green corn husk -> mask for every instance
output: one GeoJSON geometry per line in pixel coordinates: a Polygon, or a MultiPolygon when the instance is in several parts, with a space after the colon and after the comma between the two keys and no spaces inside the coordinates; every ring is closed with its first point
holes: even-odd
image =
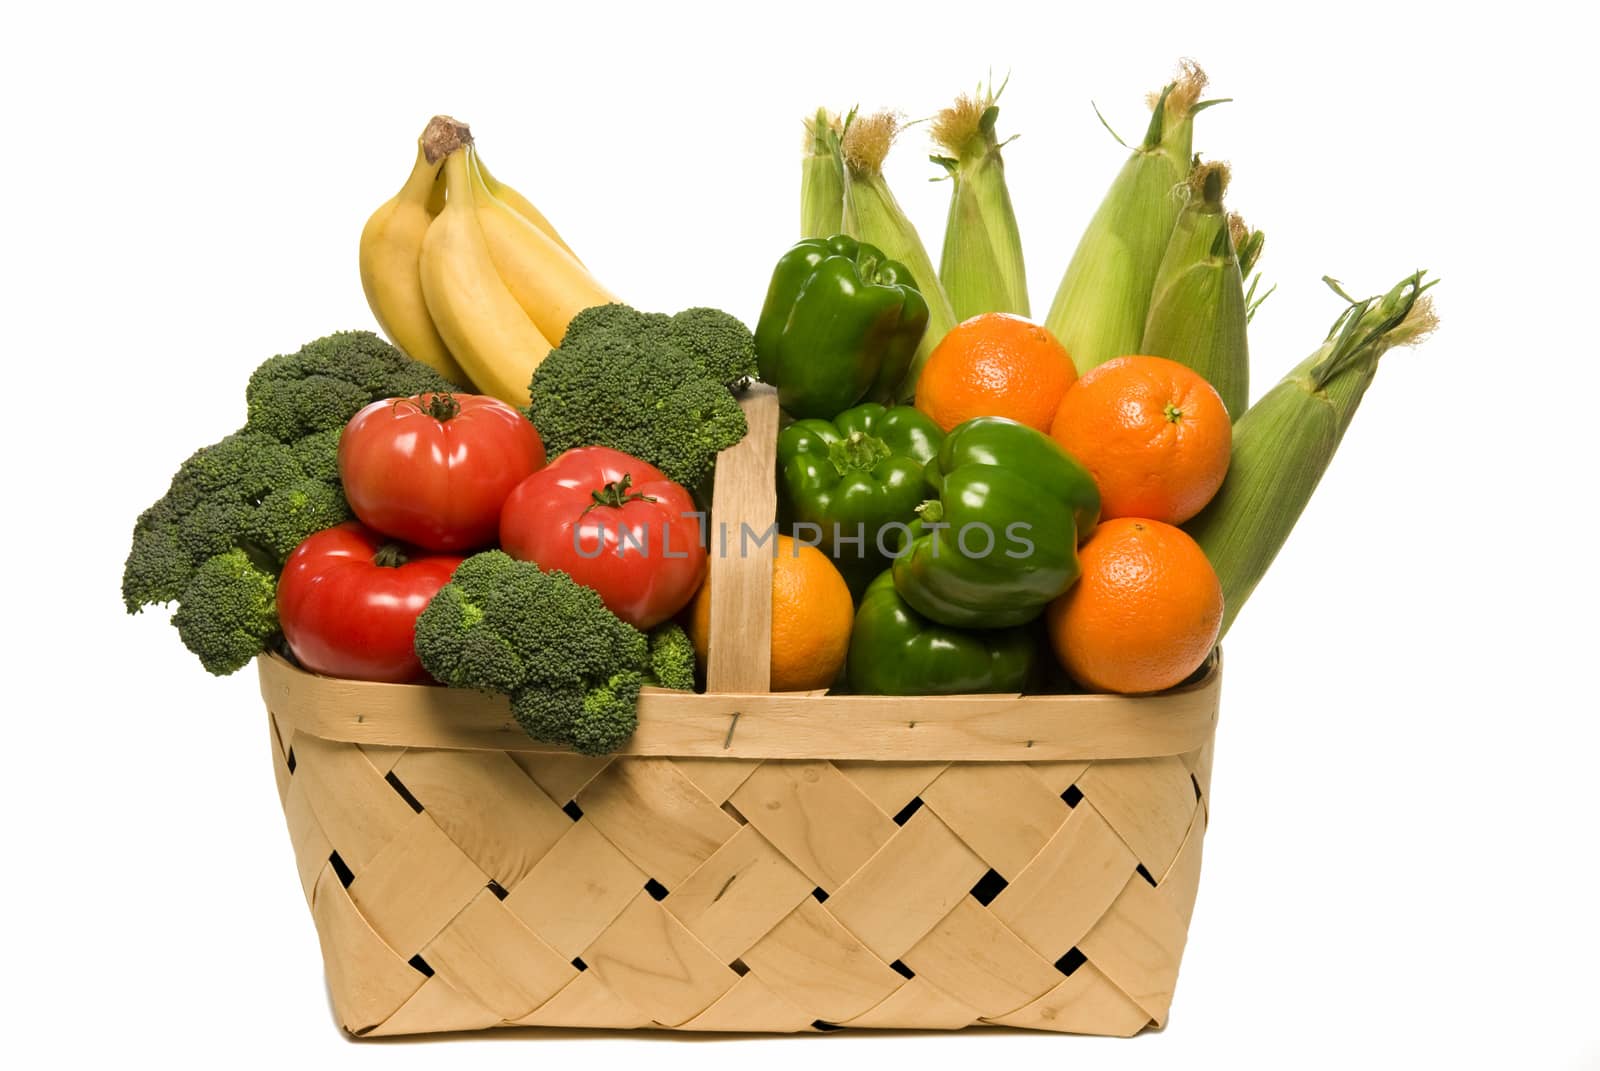
{"type": "Polygon", "coordinates": [[[981,88],[971,96],[963,95],[933,118],[932,139],[946,154],[929,157],[945,169],[953,187],[938,275],[957,322],[985,312],[1005,312],[1027,317],[1029,306],[1020,233],[1006,183],[1001,149],[1016,137],[1000,141],[995,132],[999,98],[1005,87],[1004,82],[998,90],[981,88]]]}
{"type": "Polygon", "coordinates": [[[844,173],[840,144],[848,117],[842,122],[839,115],[819,107],[815,115],[804,120],[805,136],[803,150],[801,180],[801,238],[821,238],[839,234],[843,230],[844,173]]]}
{"type": "Polygon", "coordinates": [[[1261,304],[1276,290],[1276,284],[1258,293],[1264,278],[1256,267],[1264,246],[1265,237],[1262,231],[1249,227],[1238,213],[1230,213],[1228,219],[1230,236],[1236,251],[1241,277],[1246,280],[1245,300],[1247,324],[1252,321],[1261,304]]]}
{"type": "Polygon", "coordinates": [[[909,270],[929,309],[929,322],[899,393],[901,401],[911,401],[920,372],[933,348],[956,323],[953,312],[921,238],[891,193],[882,173],[882,165],[900,126],[892,112],[854,118],[844,131],[841,148],[844,164],[844,229],[850,236],[879,248],[886,258],[898,262],[909,270]]]}
{"type": "Polygon", "coordinates": [[[1178,192],[1190,167],[1194,115],[1221,100],[1199,101],[1207,79],[1197,65],[1185,62],[1176,80],[1164,87],[1154,102],[1151,120],[1143,141],[1124,165],[1089,224],[1067,268],[1044,324],[1063,343],[1081,375],[1109,359],[1137,352],[1142,339],[1155,278],[1182,205],[1178,192]]]}
{"type": "Polygon", "coordinates": [[[1248,311],[1243,280],[1235,252],[1229,218],[1222,205],[1231,173],[1225,162],[1196,163],[1188,179],[1189,199],[1179,216],[1157,274],[1139,353],[1176,360],[1201,374],[1217,390],[1229,414],[1236,420],[1248,407],[1248,311]]]}
{"type": "Polygon", "coordinates": [[[1421,272],[1416,272],[1383,296],[1352,303],[1335,323],[1325,343],[1242,415],[1234,426],[1231,464],[1224,483],[1210,505],[1184,527],[1205,551],[1222,584],[1224,596],[1224,634],[1277,555],[1321,479],[1376,371],[1380,356],[1393,347],[1417,344],[1438,325],[1421,272]]]}

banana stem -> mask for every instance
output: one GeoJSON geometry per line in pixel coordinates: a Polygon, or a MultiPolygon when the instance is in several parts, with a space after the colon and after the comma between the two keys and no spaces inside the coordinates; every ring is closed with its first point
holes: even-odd
{"type": "Polygon", "coordinates": [[[420,142],[427,161],[433,164],[461,147],[471,145],[473,141],[469,125],[444,115],[436,115],[430,120],[421,137],[420,142]]]}

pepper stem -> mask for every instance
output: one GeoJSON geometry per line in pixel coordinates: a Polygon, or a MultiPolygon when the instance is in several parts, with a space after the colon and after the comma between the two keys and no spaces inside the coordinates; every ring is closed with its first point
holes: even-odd
{"type": "Polygon", "coordinates": [[[891,455],[893,451],[880,439],[858,430],[829,445],[829,460],[841,477],[854,472],[870,472],[891,455]]]}
{"type": "Polygon", "coordinates": [[[920,504],[916,510],[919,520],[928,524],[935,524],[942,523],[944,510],[942,502],[937,499],[929,499],[920,504]]]}
{"type": "Polygon", "coordinates": [[[407,563],[409,559],[401,544],[390,542],[380,547],[373,556],[373,563],[379,567],[392,568],[397,568],[407,563]]]}
{"type": "Polygon", "coordinates": [[[631,491],[632,479],[631,474],[625,473],[620,480],[608,482],[601,488],[591,492],[592,501],[584,512],[600,507],[621,508],[631,501],[657,502],[656,496],[631,491]]]}

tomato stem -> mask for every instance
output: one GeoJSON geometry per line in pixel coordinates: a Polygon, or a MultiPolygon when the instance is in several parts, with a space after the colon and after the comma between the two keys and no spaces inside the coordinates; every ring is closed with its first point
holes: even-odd
{"type": "Polygon", "coordinates": [[[459,414],[461,407],[455,396],[447,391],[426,396],[427,403],[425,410],[431,417],[442,422],[447,421],[459,414]]]}
{"type": "Polygon", "coordinates": [[[657,497],[650,495],[631,491],[632,479],[631,474],[624,474],[620,480],[607,482],[602,488],[591,492],[592,502],[583,512],[599,507],[620,508],[633,501],[657,502],[657,497]]]}
{"type": "Polygon", "coordinates": [[[393,542],[385,544],[376,551],[373,558],[373,563],[379,567],[392,568],[397,568],[407,563],[409,559],[401,544],[393,542]]]}

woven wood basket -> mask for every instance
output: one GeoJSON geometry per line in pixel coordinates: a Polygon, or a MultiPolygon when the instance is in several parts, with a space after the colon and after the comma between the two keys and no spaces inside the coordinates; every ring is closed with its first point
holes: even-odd
{"type": "MultiPolygon", "coordinates": [[[[1221,668],[1214,660],[1198,681],[1157,697],[1005,696],[897,698],[764,693],[769,671],[770,558],[714,555],[708,695],[648,690],[639,703],[640,727],[625,753],[597,759],[547,749],[516,728],[502,699],[455,690],[334,680],[308,674],[273,656],[258,662],[279,791],[339,1023],[354,1036],[394,1035],[515,1025],[701,1031],[820,1032],[841,1027],[951,1029],[977,1024],[1125,1036],[1166,1021],[1198,882],[1221,668]]],[[[719,460],[713,522],[764,529],[774,514],[775,396],[757,387],[744,398],[752,433],[719,460]]]]}

